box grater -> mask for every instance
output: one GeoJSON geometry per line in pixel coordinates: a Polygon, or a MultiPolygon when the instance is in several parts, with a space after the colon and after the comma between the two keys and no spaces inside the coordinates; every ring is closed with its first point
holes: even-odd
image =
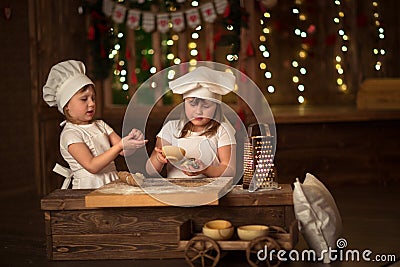
{"type": "Polygon", "coordinates": [[[269,127],[267,124],[251,124],[248,128],[248,137],[245,142],[244,147],[244,157],[243,162],[244,166],[243,183],[243,188],[253,192],[258,188],[264,188],[273,189],[278,188],[278,184],[276,181],[277,176],[274,164],[274,155],[275,137],[271,135],[269,127]],[[260,134],[253,136],[255,126],[258,126],[260,134]]]}

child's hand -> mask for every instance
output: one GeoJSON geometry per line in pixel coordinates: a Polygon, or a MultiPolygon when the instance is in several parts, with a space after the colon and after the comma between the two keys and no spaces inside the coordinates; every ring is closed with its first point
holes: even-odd
{"type": "Polygon", "coordinates": [[[166,159],[167,158],[163,156],[163,153],[161,148],[156,147],[153,149],[157,152],[156,157],[157,161],[158,161],[163,164],[165,164],[169,161],[166,159]]]}
{"type": "Polygon", "coordinates": [[[140,130],[134,129],[126,136],[127,137],[122,138],[123,149],[125,155],[129,154],[133,154],[136,150],[144,146],[148,141],[149,140],[144,140],[144,136],[142,132],[140,130]]]}
{"type": "Polygon", "coordinates": [[[130,133],[127,135],[129,136],[133,139],[138,140],[144,140],[144,136],[142,132],[140,130],[136,129],[132,129],[130,133]]]}
{"type": "Polygon", "coordinates": [[[207,167],[201,160],[196,159],[190,164],[186,164],[181,166],[182,169],[181,169],[183,173],[189,176],[196,176],[202,174],[207,167]]]}

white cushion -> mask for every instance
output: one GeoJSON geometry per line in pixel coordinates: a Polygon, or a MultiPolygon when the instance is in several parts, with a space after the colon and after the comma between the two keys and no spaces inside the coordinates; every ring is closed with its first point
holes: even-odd
{"type": "MultiPolygon", "coordinates": [[[[340,235],[342,230],[342,222],[340,214],[332,196],[328,190],[316,177],[308,173],[302,185],[297,178],[294,184],[293,198],[295,215],[297,220],[299,221],[299,231],[303,234],[304,238],[311,249],[315,251],[319,260],[320,258],[322,250],[335,249],[336,245],[336,242],[340,235]]],[[[323,253],[323,263],[329,263],[330,259],[328,253],[323,253]]]]}

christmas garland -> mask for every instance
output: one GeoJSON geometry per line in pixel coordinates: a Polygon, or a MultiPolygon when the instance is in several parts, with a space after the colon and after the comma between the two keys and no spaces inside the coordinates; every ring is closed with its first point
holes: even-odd
{"type": "MultiPolygon", "coordinates": [[[[192,30],[203,22],[214,23],[218,14],[223,18],[219,20],[225,27],[232,26],[233,30],[225,33],[221,31],[216,32],[214,38],[214,45],[227,46],[232,46],[232,54],[238,54],[240,50],[240,32],[242,27],[247,27],[248,19],[247,13],[240,5],[240,1],[234,0],[216,0],[202,4],[197,7],[186,8],[185,0],[171,0],[160,3],[156,1],[142,0],[119,2],[115,2],[111,0],[88,0],[84,2],[85,11],[90,15],[90,22],[87,37],[90,47],[91,55],[93,59],[93,75],[95,79],[101,80],[109,77],[115,64],[114,60],[109,57],[109,53],[120,40],[116,37],[115,31],[115,27],[122,29],[122,28],[138,30],[149,33],[157,30],[161,33],[172,32],[180,32],[188,29],[192,30]],[[152,6],[163,13],[155,13],[151,11],[152,6]]],[[[206,60],[212,60],[211,57],[206,60]]]]}

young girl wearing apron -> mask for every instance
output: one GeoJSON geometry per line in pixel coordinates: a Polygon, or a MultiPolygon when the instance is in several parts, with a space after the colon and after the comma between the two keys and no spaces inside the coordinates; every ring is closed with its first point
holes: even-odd
{"type": "Polygon", "coordinates": [[[169,83],[170,89],[175,93],[183,95],[183,112],[180,120],[172,120],[167,122],[162,128],[157,136],[156,145],[146,165],[146,170],[150,176],[161,172],[162,168],[167,164],[167,176],[170,178],[187,178],[208,177],[235,176],[236,150],[235,130],[222,113],[221,108],[221,102],[222,96],[230,92],[234,89],[235,81],[235,76],[231,73],[213,70],[207,67],[198,67],[193,71],[186,74],[169,83]],[[179,146],[185,150],[185,158],[194,160],[189,164],[183,164],[169,161],[163,156],[162,147],[168,145],[179,146]]]}
{"type": "Polygon", "coordinates": [[[61,124],[65,125],[60,137],[60,151],[62,156],[69,165],[70,169],[65,168],[57,164],[54,171],[67,177],[62,187],[67,189],[72,176],[72,189],[82,189],[97,188],[118,178],[114,160],[119,155],[132,154],[139,148],[144,146],[147,141],[140,130],[133,129],[126,137],[122,138],[109,126],[103,121],[94,119],[96,109],[94,83],[85,75],[85,66],[81,61],[69,60],[57,64],[51,68],[47,81],[43,89],[43,98],[49,106],[57,106],[59,111],[64,114],[66,121],[61,124]]]}

